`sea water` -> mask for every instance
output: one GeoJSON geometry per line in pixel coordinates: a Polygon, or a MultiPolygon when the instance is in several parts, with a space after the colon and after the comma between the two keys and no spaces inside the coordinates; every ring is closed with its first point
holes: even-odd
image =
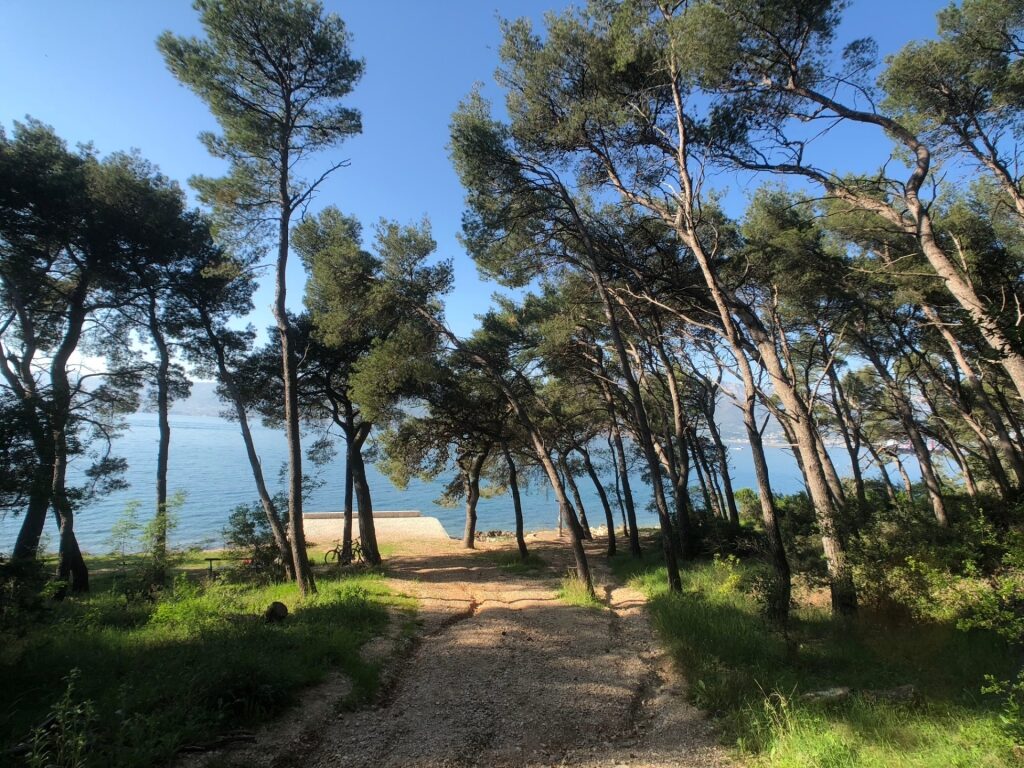
{"type": "MultiPolygon", "coordinates": [[[[185,495],[171,540],[174,545],[221,546],[227,517],[237,505],[258,499],[238,424],[213,416],[172,416],[168,484],[170,493],[181,492],[185,495]]],[[[114,441],[113,454],[127,459],[129,467],[124,477],[130,487],[91,501],[76,513],[75,528],[82,549],[93,554],[110,551],[110,528],[133,499],[139,503],[139,519],[151,519],[155,505],[155,481],[158,428],[156,414],[140,412],[129,417],[126,431],[114,441]]],[[[398,489],[368,461],[367,473],[375,510],[414,510],[438,518],[451,536],[461,536],[465,518],[464,506],[446,507],[436,503],[453,475],[447,474],[429,482],[413,479],[405,489],[398,489]]],[[[335,512],[343,510],[344,486],[344,452],[339,440],[337,457],[320,468],[307,461],[303,471],[316,476],[320,485],[305,498],[305,512],[335,512]]],[[[271,493],[285,487],[286,443],[283,432],[252,424],[253,437],[271,493]]],[[[557,527],[558,509],[549,485],[539,476],[532,476],[521,491],[526,530],[557,527]]],[[[772,446],[767,451],[773,489],[778,493],[792,493],[803,489],[800,472],[790,451],[772,446]]],[[[511,530],[514,526],[512,501],[508,493],[481,499],[478,505],[478,530],[511,530]]],[[[734,488],[756,487],[749,449],[738,442],[729,447],[734,488]]],[[[631,478],[640,525],[656,525],[649,487],[640,480],[638,468],[631,478]]],[[[576,479],[592,526],[605,523],[597,492],[586,475],[576,479]]],[[[0,552],[10,552],[22,518],[9,514],[0,521],[0,552]]],[[[45,544],[52,549],[56,543],[56,527],[51,516],[47,523],[45,544]]],[[[615,500],[613,473],[606,468],[602,475],[613,507],[615,500]]],[[[839,473],[848,474],[849,464],[844,452],[833,451],[839,473]]],[[[73,466],[69,476],[81,478],[82,466],[73,466]]],[[[622,520],[616,508],[616,521],[622,520]]]]}

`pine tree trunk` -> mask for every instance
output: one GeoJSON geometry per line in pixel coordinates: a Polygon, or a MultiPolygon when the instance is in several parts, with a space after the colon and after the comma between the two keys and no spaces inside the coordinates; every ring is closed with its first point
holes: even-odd
{"type": "Polygon", "coordinates": [[[207,314],[202,312],[203,327],[215,353],[218,376],[232,404],[239,426],[257,493],[289,579],[296,579],[295,567],[289,542],[277,508],[267,488],[260,460],[256,450],[241,392],[233,375],[228,367],[226,351],[207,314]]]}
{"type": "Polygon", "coordinates": [[[662,547],[668,584],[670,592],[681,592],[682,587],[675,550],[674,536],[663,487],[660,465],[653,446],[653,437],[639,385],[632,371],[631,366],[608,293],[602,279],[595,268],[591,273],[603,307],[613,344],[616,350],[630,396],[629,400],[633,411],[637,436],[650,474],[653,493],[661,531],[662,547]]]}
{"type": "Polygon", "coordinates": [[[1013,443],[1002,418],[987,394],[978,373],[968,361],[959,342],[933,307],[927,304],[922,304],[922,309],[929,320],[938,330],[949,347],[954,360],[964,376],[967,386],[987,417],[1005,459],[1012,470],[1016,479],[1017,489],[1024,487],[1024,458],[1013,443]]]}
{"type": "Polygon", "coordinates": [[[895,407],[901,423],[905,430],[913,448],[936,520],[941,527],[948,527],[949,521],[939,481],[923,438],[917,424],[912,406],[907,396],[882,362],[874,348],[867,342],[862,339],[861,350],[873,365],[884,383],[895,407]]]}
{"type": "Polygon", "coordinates": [[[575,508],[579,517],[580,523],[583,533],[585,539],[589,541],[593,540],[593,535],[590,529],[589,523],[578,487],[568,465],[567,461],[563,453],[559,462],[566,484],[571,492],[575,508]]]}
{"type": "Polygon", "coordinates": [[[698,480],[705,506],[705,516],[717,516],[717,509],[711,495],[705,472],[705,464],[700,457],[700,453],[696,439],[691,434],[687,439],[690,452],[693,458],[693,463],[697,473],[698,480]]]}
{"type": "Polygon", "coordinates": [[[382,561],[376,537],[371,494],[367,480],[361,449],[370,431],[370,426],[362,423],[357,430],[352,452],[353,482],[357,501],[361,551],[365,562],[372,565],[379,565],[382,561]]]}
{"type": "MultiPolygon", "coordinates": [[[[444,324],[439,322],[430,312],[420,309],[419,314],[459,349],[465,351],[474,362],[491,377],[492,381],[505,397],[520,424],[529,436],[538,459],[553,488],[560,510],[564,510],[568,503],[563,486],[542,435],[537,428],[516,392],[493,366],[488,359],[467,350],[461,342],[444,324]]],[[[577,577],[590,595],[594,596],[593,582],[582,540],[582,531],[573,514],[569,522],[571,544],[576,564],[577,577]]]]}
{"type": "Polygon", "coordinates": [[[307,552],[303,521],[303,487],[300,418],[298,399],[298,359],[293,340],[294,330],[287,311],[287,267],[289,252],[290,220],[293,206],[289,184],[290,155],[286,139],[283,139],[279,151],[279,202],[280,210],[275,280],[275,296],[273,311],[279,337],[282,365],[283,395],[283,415],[288,452],[288,533],[297,584],[302,597],[317,591],[307,552]]]}
{"type": "Polygon", "coordinates": [[[89,591],[89,574],[74,532],[74,512],[66,491],[66,476],[68,456],[68,441],[67,426],[70,420],[72,394],[67,368],[70,359],[79,342],[87,313],[84,304],[89,285],[83,278],[76,287],[69,302],[66,333],[50,365],[50,379],[52,391],[52,407],[50,415],[50,443],[52,447],[53,469],[51,480],[50,501],[58,520],[60,532],[58,578],[67,582],[72,593],[84,593],[89,591]]]}
{"type": "Polygon", "coordinates": [[[344,514],[342,544],[342,562],[350,562],[353,556],[352,549],[353,515],[354,474],[352,469],[353,459],[352,452],[353,448],[354,434],[348,434],[346,438],[346,456],[344,502],[344,514]]]}
{"type": "Polygon", "coordinates": [[[777,623],[784,626],[788,623],[791,595],[791,573],[782,538],[772,492],[762,438],[757,426],[754,404],[754,393],[750,390],[744,402],[743,415],[759,493],[759,500],[768,548],[768,552],[775,576],[775,589],[769,591],[766,602],[767,614],[777,623]]]}
{"type": "Polygon", "coordinates": [[[997,354],[999,362],[1015,386],[1019,398],[1024,399],[1024,356],[1003,330],[997,320],[988,310],[968,278],[964,277],[936,241],[932,227],[930,215],[915,195],[908,199],[910,210],[917,221],[917,234],[923,253],[953,296],[968,313],[989,345],[997,354]]]}
{"type": "Polygon", "coordinates": [[[903,481],[906,495],[909,505],[914,503],[913,485],[903,463],[897,454],[893,454],[893,457],[897,465],[899,473],[903,481]]]}
{"type": "MultiPolygon", "coordinates": [[[[634,498],[632,494],[627,463],[621,434],[614,411],[610,411],[611,425],[611,431],[610,435],[613,446],[613,458],[615,462],[618,481],[621,486],[623,504],[628,526],[627,534],[629,542],[631,557],[638,559],[642,558],[642,550],[639,540],[634,498]]],[[[610,393],[606,393],[606,398],[610,398],[610,393]]]]}
{"type": "Polygon", "coordinates": [[[53,465],[53,457],[47,453],[39,453],[38,463],[33,473],[32,484],[30,488],[27,508],[11,557],[16,560],[27,560],[36,558],[50,503],[50,496],[53,465]]]}
{"type": "Polygon", "coordinates": [[[474,488],[470,473],[467,469],[462,471],[462,476],[465,500],[465,518],[464,533],[462,544],[464,548],[475,549],[477,516],[476,508],[478,489],[474,488]]]}
{"type": "Polygon", "coordinates": [[[584,466],[597,492],[605,514],[608,540],[607,547],[607,557],[613,557],[616,553],[616,540],[614,516],[605,491],[591,460],[589,452],[583,448],[576,448],[584,460],[584,466]]]}
{"type": "Polygon", "coordinates": [[[707,419],[709,432],[717,451],[720,464],[722,469],[721,474],[726,508],[730,525],[735,529],[739,529],[740,521],[732,484],[727,447],[721,437],[720,432],[712,415],[707,419]]]}
{"type": "Polygon", "coordinates": [[[518,482],[517,468],[506,443],[502,447],[508,470],[509,487],[513,502],[515,521],[515,533],[517,545],[521,560],[525,561],[528,557],[528,549],[525,541],[523,512],[518,482]]]}
{"type": "Polygon", "coordinates": [[[830,364],[827,368],[827,373],[835,407],[840,432],[850,459],[851,469],[854,477],[855,493],[861,513],[866,509],[867,501],[865,484],[860,464],[859,449],[859,437],[851,430],[849,405],[845,396],[845,392],[835,371],[835,366],[830,364]]]}
{"type": "Polygon", "coordinates": [[[157,351],[157,369],[156,382],[158,425],[159,432],[156,475],[156,504],[154,522],[154,533],[151,552],[154,568],[154,580],[159,584],[166,580],[168,536],[167,481],[171,430],[169,420],[169,398],[170,354],[157,312],[157,299],[155,293],[151,293],[149,299],[149,330],[157,351]]]}
{"type": "Polygon", "coordinates": [[[886,463],[878,452],[871,443],[870,440],[865,440],[864,443],[869,453],[872,457],[879,469],[889,502],[894,504],[898,501],[895,488],[886,469],[886,463]]]}
{"type": "Polygon", "coordinates": [[[74,511],[66,495],[67,445],[66,434],[61,427],[54,431],[55,458],[54,459],[51,498],[59,526],[59,554],[57,578],[68,583],[71,593],[85,593],[89,591],[89,574],[80,550],[74,531],[74,511]]]}

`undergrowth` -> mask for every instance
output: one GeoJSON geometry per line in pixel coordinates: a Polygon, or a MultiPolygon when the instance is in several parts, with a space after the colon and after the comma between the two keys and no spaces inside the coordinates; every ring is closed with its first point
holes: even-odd
{"type": "Polygon", "coordinates": [[[568,575],[562,579],[561,584],[557,592],[557,596],[560,601],[568,605],[590,609],[603,610],[606,606],[587,589],[586,584],[574,575],[568,575]]]}
{"type": "Polygon", "coordinates": [[[1013,668],[1012,655],[1004,641],[991,632],[959,630],[953,622],[891,621],[865,614],[854,621],[835,620],[823,609],[795,609],[786,636],[767,623],[754,596],[761,573],[758,566],[728,557],[694,564],[682,572],[683,594],[668,594],[665,570],[649,556],[643,563],[621,555],[612,561],[616,574],[647,593],[655,627],[687,676],[690,700],[716,717],[725,736],[751,764],[788,768],[904,766],[910,768],[1003,768],[1024,763],[1002,723],[999,701],[980,692],[987,675],[1008,675],[1013,668]],[[842,686],[851,688],[852,694],[832,703],[814,702],[804,694],[842,686]],[[906,685],[914,685],[915,697],[907,702],[884,701],[885,692],[906,685]]]}
{"type": "Polygon", "coordinates": [[[261,586],[217,582],[205,583],[182,576],[155,603],[128,600],[112,589],[52,604],[43,618],[0,637],[0,671],[6,692],[0,715],[0,756],[21,745],[22,760],[63,748],[45,741],[56,737],[39,732],[38,724],[54,720],[54,712],[87,711],[90,718],[75,720],[74,747],[82,765],[123,766],[149,765],[167,761],[183,745],[203,742],[217,732],[266,720],[293,703],[299,690],[322,679],[329,669],[341,669],[352,681],[357,699],[372,697],[378,685],[378,669],[360,659],[359,648],[388,625],[388,604],[411,608],[412,601],[391,595],[378,574],[318,578],[318,594],[303,601],[292,583],[261,586]],[[287,604],[290,614],[283,622],[266,623],[261,615],[272,600],[287,604]]]}

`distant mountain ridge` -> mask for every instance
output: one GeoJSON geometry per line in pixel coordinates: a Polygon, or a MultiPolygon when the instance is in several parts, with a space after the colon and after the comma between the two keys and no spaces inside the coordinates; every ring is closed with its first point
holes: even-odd
{"type": "MultiPolygon", "coordinates": [[[[179,416],[203,416],[218,417],[229,407],[219,399],[216,391],[217,383],[209,381],[193,381],[190,396],[182,400],[177,400],[172,403],[170,413],[179,416]]],[[[144,404],[140,411],[151,413],[156,411],[154,407],[144,399],[144,404]]]]}
{"type": "MultiPolygon", "coordinates": [[[[175,401],[171,408],[171,413],[178,416],[219,417],[229,407],[216,395],[217,383],[209,381],[194,381],[192,387],[191,394],[187,399],[175,401]]],[[[737,440],[746,442],[746,434],[741,412],[728,397],[722,397],[718,404],[716,415],[723,438],[730,441],[737,440]]],[[[146,412],[153,412],[153,408],[148,405],[142,409],[146,412]]],[[[774,426],[774,421],[768,430],[774,426]]]]}

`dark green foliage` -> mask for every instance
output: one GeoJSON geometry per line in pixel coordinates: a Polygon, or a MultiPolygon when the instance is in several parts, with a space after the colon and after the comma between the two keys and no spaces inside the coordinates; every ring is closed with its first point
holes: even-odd
{"type": "Polygon", "coordinates": [[[87,765],[87,756],[90,749],[96,748],[94,726],[96,717],[92,702],[88,700],[78,701],[75,685],[80,675],[80,670],[72,668],[65,679],[67,685],[64,693],[51,709],[44,724],[33,730],[25,757],[25,763],[32,768],[81,768],[87,765]]]}
{"type": "Polygon", "coordinates": [[[73,696],[75,705],[87,706],[96,714],[89,726],[89,749],[82,764],[90,766],[137,766],[165,762],[184,744],[201,743],[227,727],[257,723],[286,709],[299,689],[321,679],[327,670],[336,667],[358,681],[358,696],[373,694],[375,670],[360,660],[359,646],[387,624],[387,592],[376,576],[324,579],[317,597],[299,605],[294,584],[260,588],[214,583],[206,586],[183,577],[154,604],[128,606],[112,591],[59,604],[45,621],[39,622],[19,639],[4,631],[0,653],[0,670],[6,690],[19,692],[0,708],[0,750],[27,740],[66,687],[63,681],[68,669],[80,669],[73,696]],[[262,620],[262,612],[273,599],[289,605],[291,615],[283,622],[271,625],[262,620]]]}
{"type": "Polygon", "coordinates": [[[32,624],[43,617],[47,604],[47,598],[52,596],[54,588],[48,575],[45,571],[43,562],[34,558],[12,560],[0,554],[0,633],[7,632],[21,633],[27,631],[32,624]]]}
{"type": "Polygon", "coordinates": [[[761,568],[725,557],[683,571],[683,594],[671,595],[662,587],[664,576],[652,565],[644,566],[616,557],[613,568],[649,593],[655,626],[688,676],[690,699],[719,718],[728,740],[774,765],[913,766],[1015,766],[1013,742],[1000,733],[996,702],[983,699],[978,690],[988,672],[1013,668],[1004,642],[990,632],[964,632],[948,622],[891,625],[867,616],[854,620],[831,619],[823,609],[795,610],[785,636],[767,624],[750,592],[761,568]],[[818,704],[803,695],[839,686],[853,688],[851,697],[833,704],[818,704]],[[887,703],[870,692],[888,690],[912,684],[918,694],[911,703],[887,703]]]}
{"type": "Polygon", "coordinates": [[[255,224],[260,235],[267,233],[265,212],[290,214],[309,199],[318,183],[306,184],[288,176],[295,162],[361,132],[360,113],[340,103],[361,77],[364,62],[351,57],[346,26],[336,14],[325,14],[321,3],[310,0],[197,0],[196,5],[207,39],[178,37],[166,31],[157,43],[172,74],[207,103],[219,123],[223,134],[203,133],[200,138],[214,156],[230,161],[229,175],[218,179],[204,177],[193,179],[203,201],[212,207],[223,229],[252,236],[255,224]]]}
{"type": "MultiPolygon", "coordinates": [[[[227,547],[244,560],[241,567],[232,569],[230,575],[259,582],[280,581],[285,575],[282,553],[278,546],[264,510],[260,502],[256,501],[251,503],[237,505],[229,516],[227,525],[223,532],[224,540],[227,547]]],[[[283,506],[286,500],[278,499],[277,506],[283,506]]]]}

